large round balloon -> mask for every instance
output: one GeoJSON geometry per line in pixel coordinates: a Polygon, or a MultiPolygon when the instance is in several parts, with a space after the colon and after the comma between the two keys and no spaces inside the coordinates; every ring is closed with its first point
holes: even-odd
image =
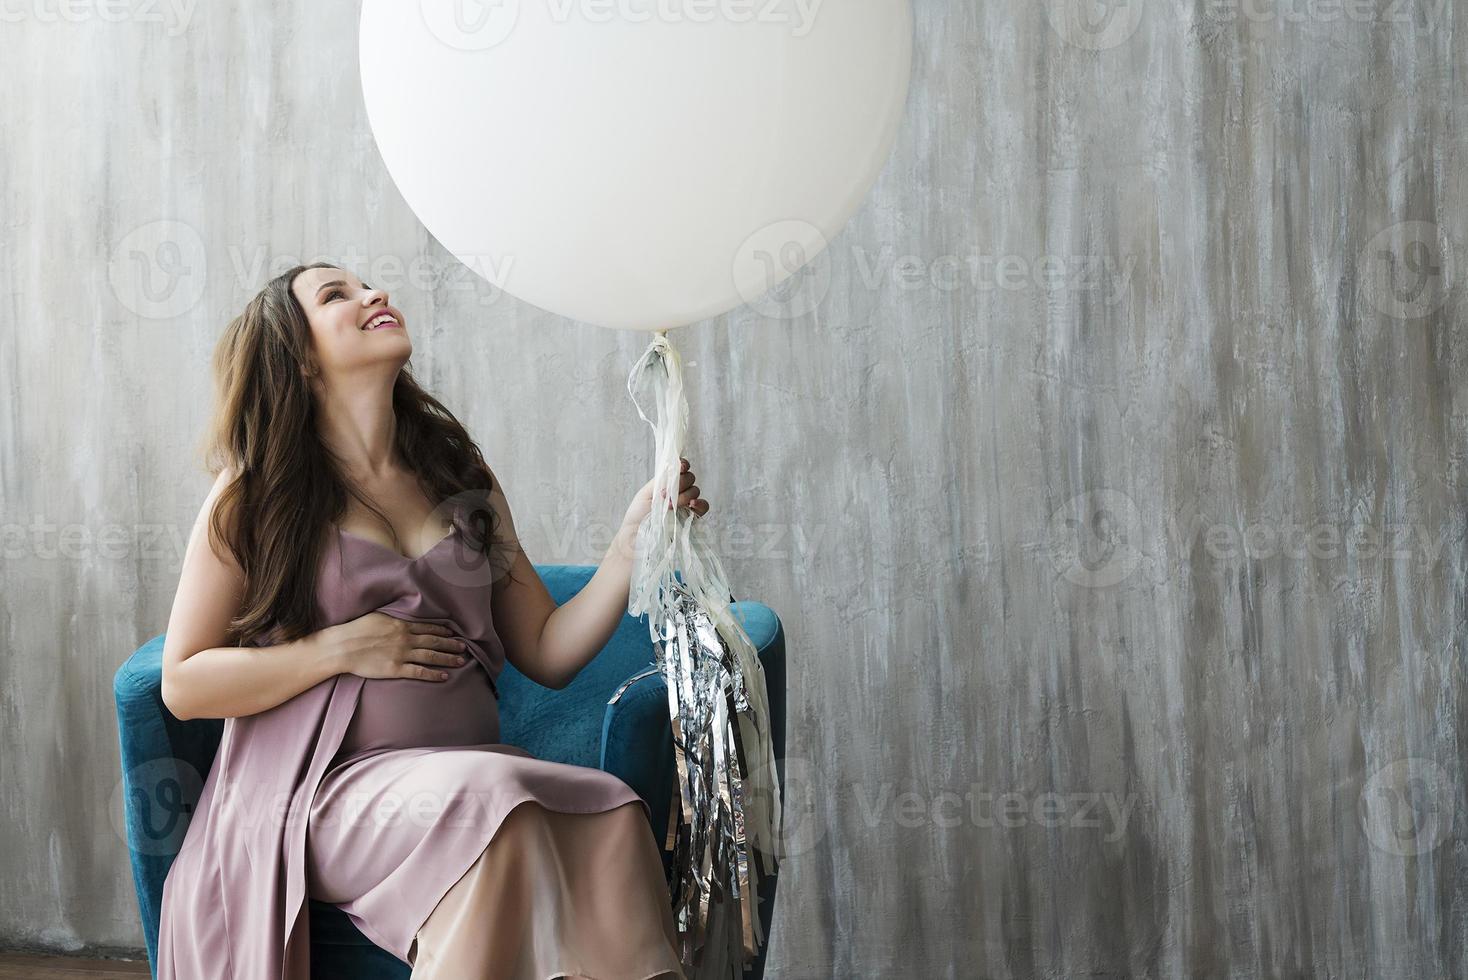
{"type": "Polygon", "coordinates": [[[388,171],[410,207],[442,245],[482,277],[520,299],[566,317],[610,327],[660,331],[717,315],[762,296],[820,253],[861,203],[889,155],[905,102],[911,59],[912,14],[907,0],[364,0],[361,19],[360,68],[369,120],[388,171]]]}

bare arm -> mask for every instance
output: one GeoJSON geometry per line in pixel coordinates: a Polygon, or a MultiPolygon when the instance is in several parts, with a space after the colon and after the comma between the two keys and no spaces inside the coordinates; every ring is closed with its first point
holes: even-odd
{"type": "Polygon", "coordinates": [[[541,636],[545,622],[558,607],[520,545],[507,499],[499,479],[491,472],[492,489],[490,502],[499,520],[492,545],[497,552],[494,561],[495,580],[491,592],[492,620],[509,662],[526,677],[545,687],[556,689],[564,687],[572,675],[562,675],[541,657],[541,636]]]}
{"type": "Polygon", "coordinates": [[[230,553],[218,554],[209,541],[208,520],[218,496],[230,479],[228,469],[214,482],[191,532],[167,629],[163,657],[162,697],[170,712],[180,719],[234,717],[264,712],[343,670],[336,653],[319,642],[319,633],[276,646],[254,647],[224,646],[228,625],[238,611],[243,592],[244,574],[230,553]]]}
{"type": "Polygon", "coordinates": [[[499,541],[505,555],[513,558],[513,575],[500,577],[493,588],[493,618],[508,658],[518,670],[547,688],[562,689],[600,652],[617,628],[626,612],[638,521],[624,521],[591,579],[575,596],[558,606],[549,594],[518,541],[509,507],[496,477],[492,502],[503,521],[499,541]]]}
{"type": "Polygon", "coordinates": [[[492,474],[494,489],[490,501],[501,519],[495,545],[501,549],[501,563],[509,563],[510,574],[496,578],[492,596],[494,627],[505,646],[505,656],[515,668],[542,687],[565,688],[607,643],[626,609],[637,528],[621,528],[592,578],[575,596],[558,606],[523,550],[500,479],[492,474]]]}
{"type": "Polygon", "coordinates": [[[562,686],[569,683],[602,649],[615,631],[626,611],[637,527],[622,526],[591,578],[579,592],[554,610],[545,622],[541,636],[541,658],[549,670],[564,678],[562,686]]]}
{"type": "Polygon", "coordinates": [[[508,658],[521,673],[545,687],[563,689],[600,652],[619,624],[627,606],[633,540],[635,542],[636,527],[620,531],[588,584],[564,604],[557,605],[522,549],[514,553],[513,582],[509,576],[501,577],[493,591],[494,620],[508,658]]]}

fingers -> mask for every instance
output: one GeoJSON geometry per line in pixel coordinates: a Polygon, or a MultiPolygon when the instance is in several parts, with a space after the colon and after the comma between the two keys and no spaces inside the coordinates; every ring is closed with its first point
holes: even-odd
{"type": "Polygon", "coordinates": [[[452,628],[446,625],[430,623],[410,622],[407,629],[411,637],[411,646],[403,653],[403,661],[400,666],[400,676],[410,678],[443,683],[450,677],[446,670],[437,669],[443,667],[453,668],[463,666],[467,661],[467,642],[455,635],[452,628]]]}
{"type": "Polygon", "coordinates": [[[451,652],[415,649],[403,658],[405,662],[412,661],[428,664],[448,666],[462,666],[468,659],[465,655],[451,652]]]}
{"type": "Polygon", "coordinates": [[[444,682],[449,678],[448,672],[414,663],[408,663],[401,666],[399,676],[408,679],[416,679],[433,682],[444,682]]]}
{"type": "MultiPolygon", "coordinates": [[[[681,488],[677,501],[678,507],[688,507],[699,515],[706,513],[709,508],[708,502],[699,496],[701,490],[693,481],[695,476],[691,473],[685,473],[680,480],[681,488]]],[[[661,495],[666,499],[666,491],[661,495]]]]}
{"type": "Polygon", "coordinates": [[[455,652],[461,652],[467,648],[467,643],[463,640],[456,637],[446,636],[431,635],[415,637],[411,646],[416,649],[455,652]]]}
{"type": "Polygon", "coordinates": [[[448,671],[439,668],[459,668],[467,662],[466,658],[451,653],[422,650],[413,650],[399,667],[400,676],[432,681],[446,681],[449,676],[448,671]]]}
{"type": "MultiPolygon", "coordinates": [[[[699,496],[699,489],[695,483],[696,476],[691,469],[691,465],[686,457],[680,457],[679,494],[677,500],[677,507],[689,507],[697,514],[707,513],[708,508],[707,501],[703,502],[702,506],[698,506],[699,496]]],[[[659,495],[664,501],[669,496],[665,488],[659,495]]],[[[670,503],[665,506],[672,507],[670,503]]]]}
{"type": "Polygon", "coordinates": [[[408,628],[409,644],[412,649],[460,652],[467,648],[467,643],[456,635],[452,627],[446,625],[427,623],[411,623],[408,628]]]}

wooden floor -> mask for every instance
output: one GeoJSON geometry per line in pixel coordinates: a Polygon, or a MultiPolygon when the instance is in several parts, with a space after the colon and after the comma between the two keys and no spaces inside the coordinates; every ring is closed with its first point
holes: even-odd
{"type": "Polygon", "coordinates": [[[0,980],[134,980],[138,977],[150,977],[150,970],[146,961],[88,959],[59,956],[47,956],[0,953],[0,980]]]}

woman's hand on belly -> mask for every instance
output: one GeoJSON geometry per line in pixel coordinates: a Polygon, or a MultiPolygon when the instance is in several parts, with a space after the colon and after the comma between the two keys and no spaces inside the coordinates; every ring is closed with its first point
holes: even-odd
{"type": "Polygon", "coordinates": [[[447,627],[435,624],[412,622],[374,611],[353,620],[321,630],[315,635],[340,667],[339,673],[351,673],[367,678],[406,678],[442,682],[448,679],[448,673],[435,668],[461,666],[467,661],[463,655],[468,646],[447,627]]]}

